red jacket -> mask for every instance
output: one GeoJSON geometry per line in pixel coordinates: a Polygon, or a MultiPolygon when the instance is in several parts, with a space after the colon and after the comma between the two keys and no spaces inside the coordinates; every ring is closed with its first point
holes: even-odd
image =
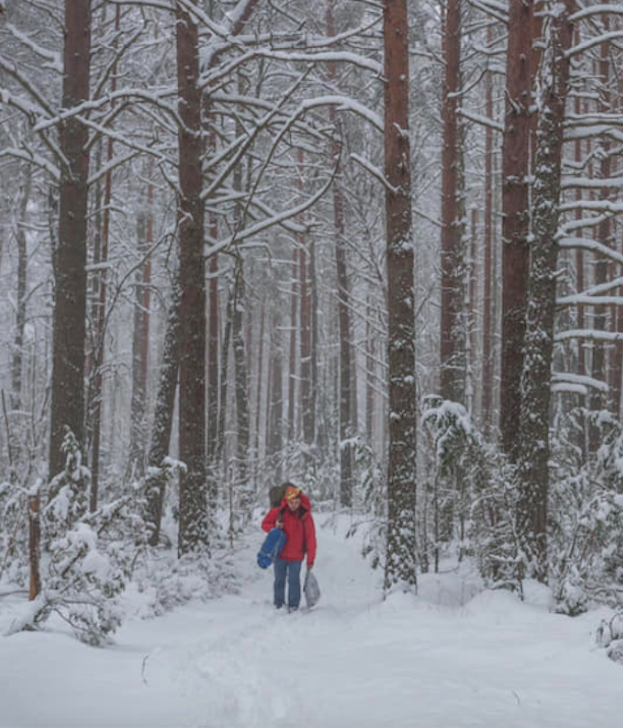
{"type": "Polygon", "coordinates": [[[287,539],[279,557],[285,560],[292,561],[302,561],[306,552],[308,567],[312,567],[314,563],[316,554],[316,544],[315,527],[311,511],[311,507],[308,497],[301,492],[301,504],[295,513],[291,511],[284,497],[279,508],[271,509],[263,520],[261,526],[264,531],[268,532],[273,528],[281,513],[282,513],[283,526],[287,539]]]}

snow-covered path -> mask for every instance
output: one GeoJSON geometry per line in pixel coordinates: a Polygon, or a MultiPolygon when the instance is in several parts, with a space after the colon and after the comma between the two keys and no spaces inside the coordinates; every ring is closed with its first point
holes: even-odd
{"type": "Polygon", "coordinates": [[[88,649],[65,634],[20,634],[0,639],[0,728],[197,728],[236,727],[289,728],[457,728],[475,726],[515,728],[619,728],[623,723],[623,668],[607,660],[603,651],[593,647],[592,633],[599,620],[595,613],[574,620],[548,613],[542,606],[519,604],[510,594],[485,592],[462,604],[470,596],[458,578],[423,577],[419,599],[399,594],[381,603],[377,575],[358,556],[358,544],[327,527],[320,530],[316,572],[324,592],[320,605],[309,614],[274,612],[270,600],[273,574],[256,569],[253,556],[262,538],[259,532],[239,558],[244,577],[242,593],[206,603],[195,602],[155,620],[130,620],[118,634],[114,648],[88,649]]]}

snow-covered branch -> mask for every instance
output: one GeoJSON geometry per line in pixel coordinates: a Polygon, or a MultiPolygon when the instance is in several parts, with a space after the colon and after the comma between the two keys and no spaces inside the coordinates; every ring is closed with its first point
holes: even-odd
{"type": "Polygon", "coordinates": [[[10,157],[22,160],[39,167],[48,173],[52,179],[58,182],[61,176],[60,170],[43,156],[35,154],[26,149],[20,149],[8,147],[0,150],[0,158],[4,156],[10,157]]]}
{"type": "Polygon", "coordinates": [[[224,240],[220,241],[209,239],[210,247],[206,248],[205,253],[206,257],[210,257],[231,247],[234,243],[237,244],[250,237],[256,235],[273,226],[279,224],[283,225],[285,221],[301,214],[310,208],[326,193],[333,181],[335,175],[332,175],[320,189],[320,190],[307,200],[299,205],[282,212],[278,213],[228,237],[224,240]]]}
{"type": "Polygon", "coordinates": [[[590,251],[608,258],[617,263],[623,265],[623,255],[615,250],[603,244],[596,240],[590,238],[572,237],[564,237],[559,240],[559,247],[569,249],[581,249],[590,251]]]}
{"type": "Polygon", "coordinates": [[[478,124],[492,129],[503,134],[504,129],[504,125],[488,117],[474,113],[462,108],[457,111],[459,115],[478,124]]]}
{"type": "Polygon", "coordinates": [[[568,384],[578,386],[583,388],[586,394],[589,388],[604,392],[608,392],[609,388],[607,383],[586,375],[580,375],[568,372],[552,372],[552,381],[557,387],[559,384],[558,391],[562,390],[563,385],[568,384]]]}
{"type": "Polygon", "coordinates": [[[565,54],[568,57],[572,57],[603,43],[607,43],[618,39],[623,38],[623,31],[611,31],[588,39],[570,48],[565,54]]]}
{"type": "Polygon", "coordinates": [[[398,190],[389,183],[382,170],[381,170],[366,159],[355,153],[351,153],[350,158],[360,165],[374,177],[387,189],[394,194],[398,194],[398,190]]]}
{"type": "Polygon", "coordinates": [[[623,332],[615,332],[603,330],[589,329],[573,329],[559,332],[555,336],[555,340],[559,342],[577,339],[581,339],[590,340],[598,342],[612,342],[623,341],[623,332]]]}
{"type": "Polygon", "coordinates": [[[27,34],[22,32],[12,24],[7,24],[6,29],[18,40],[28,47],[40,57],[44,59],[44,63],[41,64],[41,68],[50,69],[61,75],[63,70],[62,61],[60,53],[50,51],[34,42],[27,34]]]}

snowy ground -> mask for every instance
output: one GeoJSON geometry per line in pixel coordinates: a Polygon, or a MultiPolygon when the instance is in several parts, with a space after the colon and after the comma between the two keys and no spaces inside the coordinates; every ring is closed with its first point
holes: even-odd
{"type": "MultiPolygon", "coordinates": [[[[238,557],[245,577],[242,593],[206,603],[193,602],[163,617],[149,620],[131,619],[116,636],[116,646],[104,649],[87,648],[65,633],[25,633],[0,638],[0,728],[236,728],[460,728],[470,726],[497,728],[619,728],[623,723],[623,667],[608,660],[604,650],[595,648],[593,635],[600,618],[596,612],[574,619],[548,613],[537,592],[532,604],[521,604],[508,593],[473,592],[473,582],[455,574],[422,577],[418,599],[400,594],[381,602],[378,577],[358,556],[358,543],[327,527],[320,529],[316,571],[324,596],[311,613],[275,613],[270,602],[272,573],[259,571],[253,558],[263,536],[258,531],[238,557]]],[[[15,597],[0,598],[0,632],[5,631],[18,604],[15,597]]]]}

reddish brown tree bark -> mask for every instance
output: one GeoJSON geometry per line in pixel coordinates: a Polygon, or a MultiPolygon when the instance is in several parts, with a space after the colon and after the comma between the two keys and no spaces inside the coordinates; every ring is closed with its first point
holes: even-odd
{"type": "Polygon", "coordinates": [[[503,240],[502,263],[502,343],[500,423],[503,449],[511,459],[515,459],[516,430],[520,411],[520,381],[522,369],[529,256],[528,239],[529,229],[528,183],[530,151],[530,132],[532,123],[531,96],[535,70],[532,66],[533,22],[533,0],[510,0],[509,9],[507,62],[506,67],[506,111],[503,144],[502,171],[503,180],[502,201],[503,215],[502,234],[503,240]]]}
{"type": "Polygon", "coordinates": [[[416,496],[416,423],[414,277],[414,254],[412,234],[410,148],[408,131],[409,87],[408,21],[406,0],[384,0],[384,133],[386,192],[385,198],[387,287],[388,295],[388,386],[389,408],[388,479],[388,515],[387,558],[385,568],[385,590],[400,583],[411,589],[416,587],[416,537],[415,518],[416,496]]]}
{"type": "MultiPolygon", "coordinates": [[[[85,354],[87,215],[89,153],[87,149],[88,131],[76,116],[70,116],[59,125],[60,147],[67,164],[63,166],[60,195],[58,247],[54,252],[55,300],[53,334],[53,359],[49,467],[50,478],[63,470],[65,457],[61,449],[66,427],[73,432],[81,446],[84,447],[84,416],[85,412],[84,385],[85,354]]],[[[91,3],[87,0],[65,0],[65,35],[62,104],[64,109],[72,108],[89,98],[90,49],[91,31],[91,3]]]]}
{"type": "MultiPolygon", "coordinates": [[[[352,505],[353,491],[353,457],[350,439],[353,435],[352,416],[352,407],[354,396],[351,388],[352,376],[351,354],[352,350],[350,313],[349,306],[349,287],[345,238],[345,219],[344,202],[341,187],[341,175],[337,174],[333,186],[333,217],[335,236],[335,254],[337,281],[337,303],[338,317],[340,370],[339,383],[340,497],[341,506],[349,507],[352,505]]],[[[336,32],[333,12],[334,0],[328,0],[326,12],[327,33],[329,37],[335,36],[336,32]]],[[[335,82],[336,74],[335,63],[328,63],[328,77],[330,85],[335,82]]],[[[335,107],[329,106],[329,119],[337,135],[337,123],[335,107]]],[[[335,138],[332,144],[332,154],[335,161],[339,160],[340,148],[335,138]]]]}
{"type": "Polygon", "coordinates": [[[38,493],[37,494],[28,496],[29,518],[29,601],[35,600],[41,591],[40,559],[41,553],[41,533],[40,510],[40,497],[38,493]]]}
{"type": "Polygon", "coordinates": [[[461,231],[458,197],[459,190],[458,105],[457,93],[460,81],[460,30],[461,0],[447,0],[443,39],[445,68],[442,95],[443,146],[442,150],[441,251],[441,303],[440,334],[440,392],[443,399],[464,402],[465,390],[464,351],[461,351],[461,337],[459,333],[463,304],[461,277],[462,272],[461,231]]]}
{"type": "Polygon", "coordinates": [[[139,213],[137,224],[137,252],[143,260],[136,275],[134,302],[134,320],[132,350],[132,387],[130,411],[130,446],[129,469],[131,477],[142,477],[145,459],[145,420],[149,351],[151,279],[151,257],[150,252],[153,245],[153,184],[151,180],[151,171],[149,169],[146,199],[146,208],[139,213]]]}
{"type": "MultiPolygon", "coordinates": [[[[494,227],[493,216],[493,129],[487,125],[485,133],[485,171],[484,228],[483,243],[484,247],[483,276],[482,371],[482,395],[481,414],[484,431],[488,432],[492,426],[493,412],[493,359],[492,354],[493,320],[492,314],[493,304],[492,296],[493,264],[493,231],[494,227]]],[[[488,72],[486,76],[486,112],[487,118],[493,120],[494,113],[493,104],[493,72],[488,72]]],[[[487,41],[489,45],[494,38],[490,24],[487,29],[487,41]]]]}
{"type": "Polygon", "coordinates": [[[292,279],[291,283],[289,355],[288,394],[288,441],[292,442],[297,436],[297,420],[296,399],[298,370],[297,365],[298,360],[296,348],[299,304],[298,300],[300,284],[299,279],[300,275],[299,268],[299,252],[296,246],[292,248],[292,279]]]}
{"type": "Polygon", "coordinates": [[[27,221],[27,208],[30,197],[32,174],[32,170],[27,168],[21,187],[21,193],[19,207],[19,216],[15,233],[17,245],[17,274],[16,315],[11,363],[11,410],[21,410],[22,404],[22,379],[24,332],[26,321],[28,267],[28,249],[25,228],[27,221]]]}
{"type": "Polygon", "coordinates": [[[279,311],[274,311],[271,318],[271,340],[269,362],[269,380],[270,384],[269,399],[267,410],[267,425],[266,450],[267,458],[275,461],[275,477],[278,482],[282,479],[282,468],[280,455],[283,445],[283,367],[282,344],[280,332],[282,318],[279,311]]]}
{"type": "Polygon", "coordinates": [[[300,390],[303,440],[308,445],[313,444],[314,438],[313,415],[313,395],[311,383],[311,358],[312,354],[311,345],[312,334],[311,319],[311,289],[309,275],[308,246],[302,240],[299,249],[300,295],[300,390]]]}

